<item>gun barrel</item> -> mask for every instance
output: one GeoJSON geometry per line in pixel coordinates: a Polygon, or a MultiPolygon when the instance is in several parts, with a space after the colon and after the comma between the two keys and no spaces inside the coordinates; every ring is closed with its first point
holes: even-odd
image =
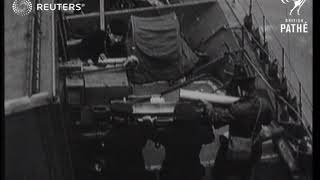
{"type": "Polygon", "coordinates": [[[188,90],[182,89],[180,89],[180,98],[194,100],[205,100],[212,103],[223,104],[231,104],[239,100],[241,98],[237,97],[223,95],[219,95],[217,94],[207,93],[201,92],[188,90]]]}

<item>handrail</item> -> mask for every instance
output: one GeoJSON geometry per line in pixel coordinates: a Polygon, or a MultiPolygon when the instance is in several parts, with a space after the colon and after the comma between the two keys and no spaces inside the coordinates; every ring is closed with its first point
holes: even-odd
{"type": "MultiPolygon", "coordinates": [[[[32,25],[33,26],[32,31],[32,48],[31,67],[30,65],[31,72],[31,76],[30,81],[31,79],[31,85],[30,89],[31,91],[30,93],[31,95],[39,92],[40,90],[40,52],[41,36],[40,38],[41,32],[41,12],[35,9],[34,11],[32,25]]],[[[36,3],[39,1],[37,0],[33,1],[36,3]]]]}
{"type": "MultiPolygon", "coordinates": [[[[291,70],[293,71],[291,72],[294,72],[295,77],[299,83],[301,83],[301,79],[300,81],[299,77],[296,72],[292,64],[291,59],[287,52],[285,51],[284,50],[285,55],[291,70]]],[[[282,48],[284,47],[280,40],[279,39],[279,38],[275,33],[272,28],[271,31],[273,35],[273,36],[277,41],[280,47],[282,48]]],[[[305,88],[302,87],[302,90],[306,97],[308,101],[311,105],[313,105],[311,101],[306,92],[305,88]]],[[[261,6],[258,0],[255,0],[257,4],[262,15],[265,16],[265,15],[261,6]]],[[[271,25],[269,20],[266,19],[267,24],[270,25],[271,25]]]]}
{"type": "MultiPolygon", "coordinates": [[[[303,125],[303,126],[307,131],[308,134],[311,139],[312,137],[309,127],[306,123],[304,119],[307,119],[304,113],[305,112],[302,112],[302,116],[300,116],[300,113],[296,111],[294,107],[282,97],[278,95],[277,94],[276,92],[263,75],[251,61],[250,59],[251,59],[249,55],[248,55],[246,51],[244,51],[246,55],[247,58],[246,58],[250,64],[269,88],[273,91],[275,95],[279,97],[279,99],[285,103],[297,116],[301,121],[303,125]]],[[[226,1],[227,4],[230,9],[234,15],[238,22],[243,28],[252,38],[258,46],[260,49],[262,51],[268,55],[269,57],[269,53],[262,47],[261,46],[255,38],[245,26],[241,22],[236,15],[229,3],[226,1]]]]}
{"type": "MultiPolygon", "coordinates": [[[[289,72],[293,72],[294,74],[294,78],[296,78],[298,83],[302,83],[301,82],[292,64],[289,56],[286,51],[284,51],[285,61],[287,58],[287,61],[290,67],[289,68],[289,72]]],[[[308,95],[304,87],[302,87],[302,91],[305,98],[302,98],[302,100],[311,110],[311,112],[313,108],[313,104],[308,95]]],[[[270,29],[272,34],[272,35],[276,40],[281,49],[282,48],[284,47],[276,34],[272,28],[270,29]]],[[[291,86],[291,89],[295,95],[296,95],[300,94],[296,91],[298,91],[296,87],[294,87],[293,83],[288,79],[287,83],[291,86]]],[[[277,57],[274,52],[272,46],[270,46],[269,55],[269,57],[276,58],[278,58],[277,57]]],[[[254,0],[258,3],[259,9],[262,15],[265,16],[260,4],[259,4],[258,0],[254,0]]],[[[241,7],[244,13],[246,14],[246,10],[245,9],[239,1],[239,4],[241,7]]],[[[259,26],[260,26],[258,21],[255,16],[253,16],[255,23],[259,26]]],[[[266,23],[271,27],[272,27],[270,21],[267,19],[265,19],[266,23]]],[[[246,0],[244,0],[246,6],[249,6],[246,0]]],[[[287,69],[288,71],[288,68],[287,69]]]]}
{"type": "Polygon", "coordinates": [[[304,114],[300,115],[298,111],[284,98],[276,93],[276,91],[269,83],[264,77],[263,75],[253,63],[250,59],[250,57],[247,53],[247,51],[244,51],[247,58],[246,58],[249,63],[254,69],[257,72],[260,77],[268,87],[269,89],[273,91],[274,95],[276,96],[290,108],[297,116],[301,121],[307,132],[310,138],[311,136],[312,138],[312,134],[311,134],[309,129],[309,125],[307,125],[303,119],[303,118],[307,119],[306,118],[304,114]]]}
{"type": "MultiPolygon", "coordinates": [[[[56,96],[56,71],[55,73],[56,67],[56,58],[55,43],[56,45],[55,36],[55,13],[56,12],[52,11],[51,18],[51,36],[52,40],[51,38],[52,60],[52,73],[51,71],[52,79],[52,97],[55,98],[56,96]]],[[[52,3],[55,3],[55,0],[52,0],[52,3]]]]}
{"type": "MultiPolygon", "coordinates": [[[[268,54],[269,57],[271,57],[269,52],[266,51],[258,42],[255,37],[252,36],[252,38],[258,46],[260,50],[267,54],[268,54]]],[[[301,82],[297,76],[296,71],[295,73],[294,69],[291,64],[289,60],[289,64],[291,68],[292,70],[293,68],[293,73],[294,71],[297,79],[298,84],[299,83],[301,83],[301,82]]],[[[309,105],[311,104],[312,107],[312,103],[311,103],[309,98],[304,89],[303,87],[302,89],[303,91],[305,96],[309,102],[309,105]]],[[[232,12],[236,18],[239,24],[244,25],[241,22],[232,10],[232,12]]],[[[291,85],[292,85],[291,81],[288,80],[288,81],[290,84],[291,85]]],[[[305,98],[302,98],[304,102],[306,102],[305,98]]],[[[230,3],[227,3],[229,7],[230,8],[232,9],[229,4],[230,3]]],[[[311,108],[311,112],[313,108],[309,106],[310,110],[311,108]]],[[[293,90],[296,90],[294,87],[293,90]]],[[[297,93],[295,92],[294,92],[295,94],[297,93]]]]}

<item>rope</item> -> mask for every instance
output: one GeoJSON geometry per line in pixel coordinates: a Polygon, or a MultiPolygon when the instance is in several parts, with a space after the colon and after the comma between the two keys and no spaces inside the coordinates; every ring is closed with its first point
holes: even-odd
{"type": "MultiPolygon", "coordinates": [[[[286,51],[285,54],[286,58],[287,56],[287,60],[291,70],[293,71],[291,72],[294,72],[295,77],[299,82],[300,83],[301,81],[292,64],[290,56],[289,56],[286,51]]],[[[281,48],[284,47],[276,34],[271,27],[271,31],[271,32],[281,48]]],[[[312,107],[313,105],[313,104],[310,99],[307,93],[306,92],[305,88],[302,87],[302,90],[306,97],[308,102],[312,107]]],[[[258,0],[255,0],[259,8],[261,13],[262,13],[265,17],[264,12],[258,0]]],[[[266,19],[266,21],[269,26],[272,27],[270,21],[266,19]]]]}
{"type": "Polygon", "coordinates": [[[246,58],[249,63],[254,69],[260,77],[268,87],[274,94],[276,96],[290,108],[297,116],[301,121],[303,123],[304,127],[308,133],[308,134],[311,138],[312,136],[308,128],[310,126],[306,124],[304,120],[305,119],[307,119],[303,111],[302,110],[303,116],[300,116],[300,113],[297,111],[296,111],[294,107],[281,96],[277,94],[277,92],[269,83],[258,69],[251,60],[250,56],[248,55],[247,51],[244,51],[247,58],[246,58]]]}
{"type": "MultiPolygon", "coordinates": [[[[298,94],[297,90],[293,87],[293,84],[289,81],[287,81],[289,86],[291,86],[289,88],[293,91],[294,95],[297,95],[298,94]]],[[[311,110],[313,109],[312,105],[308,104],[304,98],[302,98],[303,102],[305,102],[311,110]]]]}
{"type": "MultiPolygon", "coordinates": [[[[260,77],[268,87],[274,94],[276,96],[288,106],[297,116],[300,119],[310,138],[312,138],[312,136],[309,129],[308,130],[308,125],[304,124],[306,123],[303,118],[307,119],[304,112],[302,110],[302,115],[304,116],[300,116],[299,112],[296,111],[294,107],[281,96],[277,94],[277,93],[274,89],[269,83],[258,69],[251,61],[251,59],[247,52],[248,51],[244,51],[247,58],[246,58],[249,63],[258,74],[260,77]]],[[[230,9],[234,15],[238,22],[244,29],[253,39],[259,47],[263,52],[269,55],[269,53],[263,48],[261,46],[249,31],[241,22],[235,14],[235,13],[229,3],[226,1],[227,4],[230,9]]]]}
{"type": "MultiPolygon", "coordinates": [[[[261,73],[250,60],[248,60],[251,59],[245,50],[246,57],[249,58],[247,59],[250,64],[259,75],[261,78],[265,83],[272,91],[275,95],[279,97],[279,99],[283,101],[297,116],[302,122],[302,123],[307,131],[309,136],[312,137],[308,128],[307,129],[308,125],[306,125],[304,120],[303,119],[303,118],[307,119],[305,113],[302,111],[303,116],[300,116],[299,112],[297,112],[293,106],[282,97],[278,95],[271,85],[269,83],[261,73]]],[[[270,53],[265,50],[260,44],[257,40],[248,30],[241,22],[238,18],[228,2],[226,2],[228,6],[231,10],[233,14],[237,20],[240,25],[245,29],[252,38],[257,45],[258,45],[259,49],[265,53],[269,56],[270,56],[270,53]]],[[[195,13],[195,11],[193,7],[192,9],[192,13],[199,17],[199,13],[195,13]]],[[[256,0],[259,7],[262,13],[263,13],[262,9],[260,5],[257,0],[256,0]]],[[[297,78],[299,82],[300,82],[298,78],[297,78]]],[[[245,12],[244,8],[243,9],[245,12]]],[[[206,26],[208,27],[210,26],[206,26]]],[[[207,28],[209,29],[211,28],[207,28]]]]}
{"type": "MultiPolygon", "coordinates": [[[[313,105],[307,93],[306,92],[305,88],[302,87],[302,90],[304,94],[305,98],[302,98],[305,103],[307,104],[310,109],[313,109],[313,105]]],[[[299,83],[301,82],[291,62],[290,58],[286,52],[285,51],[285,56],[287,57],[291,72],[294,72],[295,77],[299,83]]],[[[281,42],[276,34],[272,28],[271,29],[271,32],[278,43],[280,47],[284,47],[283,46],[281,42]]],[[[292,88],[290,89],[293,90],[294,94],[299,94],[296,92],[298,92],[296,88],[295,89],[291,81],[288,81],[288,84],[290,84],[292,88]]],[[[271,54],[269,53],[267,53],[270,57],[276,58],[275,54],[272,48],[272,46],[270,46],[270,52],[271,52],[272,56],[269,55],[271,54]]],[[[262,14],[264,15],[264,13],[258,0],[254,0],[256,1],[259,8],[262,14]]],[[[266,19],[266,22],[270,27],[272,27],[270,21],[266,19]]],[[[243,7],[241,3],[239,3],[243,11],[245,12],[245,8],[243,7]]],[[[257,42],[256,39],[253,36],[253,38],[257,44],[257,42]]],[[[262,48],[262,49],[266,54],[266,51],[262,48]]],[[[247,5],[248,5],[246,1],[244,1],[247,5]]],[[[254,15],[255,21],[257,21],[254,15]]],[[[259,25],[258,22],[257,24],[259,25]]],[[[261,47],[260,48],[261,50],[261,47]]]]}

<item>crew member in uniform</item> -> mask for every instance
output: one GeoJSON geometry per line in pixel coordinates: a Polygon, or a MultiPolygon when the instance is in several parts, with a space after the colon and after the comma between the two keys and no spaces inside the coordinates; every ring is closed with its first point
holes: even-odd
{"type": "Polygon", "coordinates": [[[259,27],[258,27],[254,29],[252,33],[253,37],[252,39],[252,43],[254,47],[254,49],[257,53],[261,51],[257,51],[260,50],[259,47],[261,44],[261,38],[260,34],[259,27]]]}
{"type": "Polygon", "coordinates": [[[81,42],[79,46],[79,55],[80,59],[84,62],[87,62],[90,58],[94,64],[98,64],[98,61],[101,53],[105,53],[105,45],[106,35],[105,31],[100,30],[98,26],[99,25],[97,25],[93,27],[93,31],[86,35],[81,42]]]}
{"type": "Polygon", "coordinates": [[[107,31],[100,30],[98,26],[95,26],[93,31],[86,36],[82,41],[79,48],[80,58],[82,61],[87,62],[90,58],[96,66],[98,65],[98,61],[101,54],[105,54],[107,58],[114,58],[127,57],[129,53],[127,46],[127,35],[129,30],[128,25],[125,21],[118,19],[114,19],[110,21],[107,27],[107,31]]]}
{"type": "Polygon", "coordinates": [[[269,51],[268,44],[266,41],[263,45],[263,49],[260,52],[260,61],[263,68],[263,71],[267,73],[268,72],[269,64],[270,64],[269,59],[269,51]]]}
{"type": "Polygon", "coordinates": [[[247,29],[251,34],[252,32],[253,23],[252,20],[252,15],[250,12],[250,14],[245,16],[244,20],[244,24],[247,29]]]}
{"type": "Polygon", "coordinates": [[[112,19],[108,26],[108,30],[106,40],[106,56],[109,57],[113,58],[122,57],[127,57],[128,55],[128,49],[126,44],[127,42],[127,35],[129,30],[128,25],[129,24],[120,19],[112,19]]]}
{"type": "Polygon", "coordinates": [[[259,133],[261,129],[262,125],[268,125],[272,119],[272,110],[269,102],[267,99],[267,95],[264,90],[258,90],[254,88],[254,83],[255,79],[253,76],[252,78],[246,79],[242,82],[242,88],[246,91],[246,95],[236,102],[227,108],[213,108],[211,104],[205,101],[204,102],[206,105],[208,110],[207,114],[211,117],[214,127],[214,128],[218,128],[229,125],[229,133],[228,137],[220,136],[220,141],[221,145],[218,151],[212,173],[214,179],[222,180],[229,179],[237,179],[246,180],[250,178],[253,169],[258,160],[260,159],[262,151],[262,144],[259,138],[259,133]]]}

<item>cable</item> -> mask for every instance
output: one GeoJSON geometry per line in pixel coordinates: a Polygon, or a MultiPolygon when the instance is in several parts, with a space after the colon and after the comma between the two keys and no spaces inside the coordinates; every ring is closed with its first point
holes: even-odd
{"type": "MultiPolygon", "coordinates": [[[[308,134],[311,139],[312,137],[309,127],[304,120],[305,119],[307,120],[305,113],[302,110],[302,116],[300,116],[299,112],[296,111],[294,107],[281,96],[280,97],[269,83],[258,69],[251,61],[247,51],[244,51],[247,58],[246,58],[250,64],[258,74],[267,86],[271,89],[275,96],[276,96],[288,106],[298,117],[301,121],[308,134]]],[[[227,4],[230,9],[234,15],[238,22],[246,31],[249,35],[253,36],[249,31],[241,22],[235,14],[235,13],[229,3],[226,1],[227,4]]],[[[269,55],[269,53],[264,50],[254,37],[252,37],[254,41],[255,41],[262,51],[269,55]]]]}
{"type": "Polygon", "coordinates": [[[274,94],[276,96],[283,102],[287,105],[287,107],[291,109],[297,116],[301,121],[303,124],[305,128],[308,133],[309,136],[312,137],[312,135],[309,131],[308,127],[310,127],[311,126],[307,125],[303,119],[303,118],[307,120],[306,116],[302,110],[302,114],[303,113],[301,117],[299,113],[299,112],[296,111],[294,107],[281,96],[277,94],[276,90],[272,87],[262,74],[254,64],[254,62],[253,64],[249,55],[248,55],[246,51],[245,50],[246,57],[248,58],[246,58],[249,63],[254,69],[260,77],[268,87],[274,94]]]}
{"type": "MultiPolygon", "coordinates": [[[[290,69],[293,73],[294,72],[295,77],[299,83],[301,82],[297,73],[294,68],[292,64],[291,59],[287,53],[286,51],[285,54],[285,55],[288,60],[289,61],[287,61],[290,67],[290,69]]],[[[310,99],[304,87],[302,87],[302,90],[304,94],[305,98],[303,98],[307,103],[309,106],[309,107],[313,108],[313,104],[310,99]],[[305,99],[306,97],[306,100],[305,99]]],[[[271,32],[276,40],[280,46],[280,47],[284,47],[283,46],[281,42],[276,34],[272,28],[271,28],[271,32]]],[[[260,4],[258,0],[254,0],[256,1],[259,8],[262,14],[264,15],[264,13],[260,4]]],[[[266,19],[266,21],[269,26],[272,27],[270,21],[266,19]]],[[[272,53],[274,57],[277,57],[273,54],[275,53],[271,50],[272,53]]],[[[292,88],[296,91],[294,92],[298,91],[294,88],[292,88]]],[[[291,83],[290,80],[289,82],[291,83]]]]}
{"type": "MultiPolygon", "coordinates": [[[[285,56],[287,57],[288,63],[289,64],[291,69],[294,73],[296,78],[299,82],[299,83],[301,82],[298,75],[295,70],[291,62],[291,59],[289,55],[285,52],[285,56]]],[[[271,32],[278,43],[279,43],[280,47],[284,47],[276,34],[271,27],[271,31],[271,32]]],[[[306,92],[305,88],[302,87],[302,90],[306,97],[309,104],[309,105],[313,106],[313,104],[310,99],[307,93],[306,92]]],[[[255,0],[258,6],[258,7],[263,15],[264,15],[264,12],[258,0],[255,0]]],[[[272,27],[270,21],[266,19],[266,21],[269,26],[272,27]]],[[[290,51],[290,46],[289,49],[290,51]]]]}

